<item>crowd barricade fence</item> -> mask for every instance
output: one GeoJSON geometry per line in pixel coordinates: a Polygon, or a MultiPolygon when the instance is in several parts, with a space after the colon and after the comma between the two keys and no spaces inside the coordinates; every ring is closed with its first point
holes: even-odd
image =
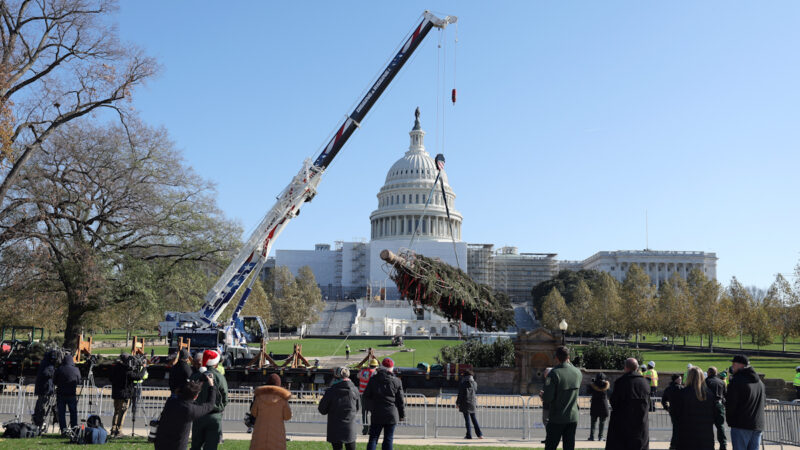
{"type": "MultiPolygon", "coordinates": [[[[519,395],[494,395],[478,394],[476,398],[476,417],[480,426],[481,430],[519,430],[524,439],[528,433],[528,417],[525,398],[519,395]]],[[[465,418],[456,405],[457,395],[440,394],[436,399],[434,429],[435,437],[438,437],[439,430],[443,428],[460,428],[465,429],[465,418]]]]}
{"type": "Polygon", "coordinates": [[[428,400],[423,394],[408,393],[404,393],[405,416],[405,420],[397,425],[398,428],[421,428],[423,432],[423,437],[428,438],[428,421],[427,406],[428,400]]]}
{"type": "Polygon", "coordinates": [[[762,437],[765,442],[783,445],[800,445],[800,405],[797,401],[789,402],[768,401],[765,410],[765,425],[762,437]]]}

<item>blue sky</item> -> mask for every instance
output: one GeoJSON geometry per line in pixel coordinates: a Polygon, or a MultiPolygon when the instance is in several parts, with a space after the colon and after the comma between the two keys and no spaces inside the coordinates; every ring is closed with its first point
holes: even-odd
{"type": "Polygon", "coordinates": [[[438,51],[439,32],[432,32],[328,170],[315,199],[278,239],[276,248],[311,249],[315,243],[369,237],[369,214],[377,205],[376,195],[391,164],[406,150],[415,107],[420,106],[429,152],[446,154],[449,179],[457,195],[456,206],[464,216],[463,238],[468,242],[513,245],[526,252],[557,252],[562,259],[582,259],[600,250],[645,248],[645,210],[649,217],[650,249],[714,251],[718,256],[718,277],[726,284],[734,274],[747,285],[769,286],[776,273],[790,274],[800,255],[798,192],[800,100],[800,3],[785,1],[761,2],[539,2],[202,2],[124,1],[118,16],[121,36],[158,59],[164,71],[136,94],[133,102],[148,123],[165,126],[194,169],[217,184],[219,205],[248,231],[258,222],[306,158],[315,155],[426,9],[459,17],[457,59],[453,64],[454,28],[449,28],[438,51]],[[455,67],[459,102],[437,114],[437,96],[449,96],[455,67]]]}

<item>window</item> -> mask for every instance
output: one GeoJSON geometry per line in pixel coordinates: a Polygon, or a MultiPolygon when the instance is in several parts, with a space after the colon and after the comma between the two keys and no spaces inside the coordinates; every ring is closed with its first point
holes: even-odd
{"type": "Polygon", "coordinates": [[[423,193],[422,198],[422,203],[425,203],[426,201],[425,195],[423,193]]]}
{"type": "Polygon", "coordinates": [[[419,203],[419,194],[416,194],[416,199],[415,203],[419,203]]]}
{"type": "Polygon", "coordinates": [[[404,193],[402,196],[402,203],[405,204],[406,202],[406,197],[404,193]]]}

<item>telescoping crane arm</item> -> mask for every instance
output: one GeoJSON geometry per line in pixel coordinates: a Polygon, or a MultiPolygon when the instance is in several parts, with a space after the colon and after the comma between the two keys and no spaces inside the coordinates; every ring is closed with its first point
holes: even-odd
{"type": "MultiPolygon", "coordinates": [[[[447,16],[441,19],[426,11],[421,22],[411,33],[398,52],[355,108],[338,129],[321,153],[313,162],[306,160],[298,173],[277,198],[276,204],[269,210],[253,233],[216,283],[206,295],[205,304],[196,316],[197,321],[209,325],[214,323],[252,273],[259,273],[275,240],[291,219],[297,216],[303,204],[313,198],[323,173],[397,74],[432,28],[444,28],[449,24],[456,22],[457,17],[447,16]]],[[[240,324],[239,315],[245,304],[257,276],[253,276],[246,288],[232,316],[232,324],[240,324]]]]}

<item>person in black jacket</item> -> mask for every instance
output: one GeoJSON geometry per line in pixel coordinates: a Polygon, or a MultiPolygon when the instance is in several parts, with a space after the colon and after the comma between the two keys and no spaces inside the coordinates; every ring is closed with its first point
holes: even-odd
{"type": "Polygon", "coordinates": [[[686,388],[681,390],[675,397],[671,406],[677,425],[676,450],[714,450],[714,429],[715,423],[722,423],[723,419],[720,407],[713,394],[703,381],[703,373],[699,367],[692,367],[688,372],[686,388]]]}
{"type": "Polygon", "coordinates": [[[55,371],[55,362],[56,356],[53,351],[49,351],[44,356],[37,371],[34,393],[37,397],[37,399],[32,417],[32,422],[42,430],[45,425],[44,421],[47,413],[47,409],[54,391],[53,379],[55,371]]]}
{"type": "Polygon", "coordinates": [[[718,372],[716,367],[712,366],[707,369],[707,377],[705,381],[706,385],[712,393],[720,411],[723,416],[721,421],[715,422],[717,437],[720,446],[719,450],[726,450],[727,446],[727,440],[724,427],[724,401],[727,390],[725,382],[718,376],[718,372]]]}
{"type": "Polygon", "coordinates": [[[677,426],[677,419],[673,413],[674,411],[673,405],[677,398],[683,388],[683,383],[682,376],[676,373],[672,375],[670,384],[664,391],[662,395],[661,402],[663,407],[669,414],[672,425],[672,432],[670,442],[670,449],[675,449],[677,442],[677,434],[676,430],[677,426]]]}
{"type": "Polygon", "coordinates": [[[474,375],[472,370],[466,369],[460,383],[456,403],[460,412],[464,415],[466,430],[465,439],[472,439],[470,420],[474,426],[476,435],[480,439],[484,439],[475,414],[477,405],[476,395],[477,391],[477,383],[474,379],[474,375]]]}
{"type": "Polygon", "coordinates": [[[328,416],[327,427],[327,441],[331,443],[333,450],[341,450],[344,446],[345,450],[356,450],[357,428],[356,416],[360,408],[360,396],[357,389],[349,378],[350,372],[346,367],[337,367],[334,372],[335,377],[331,385],[325,392],[319,404],[318,409],[321,414],[328,416]]]}
{"type": "Polygon", "coordinates": [[[755,370],[750,366],[748,358],[743,355],[736,355],[733,359],[733,376],[728,386],[725,401],[727,422],[731,429],[731,439],[733,450],[747,450],[758,449],[760,445],[762,432],[765,424],[765,402],[766,398],[765,387],[755,370]]]}
{"type": "Polygon", "coordinates": [[[612,410],[608,430],[606,445],[606,450],[649,450],[649,430],[648,417],[650,397],[650,388],[649,384],[638,370],[638,362],[634,357],[626,360],[624,369],[625,373],[615,381],[610,400],[612,410]]]}
{"type": "Polygon", "coordinates": [[[178,360],[176,364],[174,364],[169,373],[169,386],[173,396],[177,396],[183,385],[185,385],[193,374],[192,367],[192,360],[187,350],[181,349],[178,355],[178,360]]]}
{"type": "Polygon", "coordinates": [[[121,354],[118,360],[112,365],[111,376],[112,396],[114,407],[114,412],[112,417],[110,437],[114,437],[119,436],[126,413],[134,393],[134,381],[141,379],[143,375],[134,369],[134,362],[131,355],[121,354]]]}
{"type": "Polygon", "coordinates": [[[79,370],[75,365],[71,353],[65,352],[64,358],[60,367],[55,370],[53,381],[56,387],[57,407],[60,430],[62,434],[67,431],[66,420],[66,409],[69,408],[70,414],[70,427],[78,426],[77,396],[77,387],[80,383],[82,378],[79,370]]]}
{"type": "Polygon", "coordinates": [[[404,402],[402,384],[398,378],[393,375],[394,361],[389,357],[383,359],[381,368],[370,379],[364,393],[365,403],[371,414],[371,420],[367,450],[375,450],[382,430],[384,434],[382,449],[386,450],[392,448],[393,436],[395,427],[398,422],[405,420],[404,402]]]}
{"type": "MultiPolygon", "coordinates": [[[[201,404],[194,403],[202,389],[202,382],[194,381],[185,383],[176,397],[169,397],[162,411],[154,442],[156,450],[162,450],[187,449],[189,440],[189,433],[194,420],[211,412],[215,408],[217,389],[210,389],[207,401],[201,404]]],[[[209,376],[208,383],[213,387],[214,380],[209,376]]]]}
{"type": "Polygon", "coordinates": [[[598,373],[595,377],[592,383],[587,386],[588,391],[591,396],[590,411],[590,435],[588,441],[594,441],[594,435],[595,423],[599,421],[598,434],[598,440],[603,441],[605,422],[609,415],[609,411],[610,407],[607,393],[609,389],[610,385],[604,373],[598,373]]]}

